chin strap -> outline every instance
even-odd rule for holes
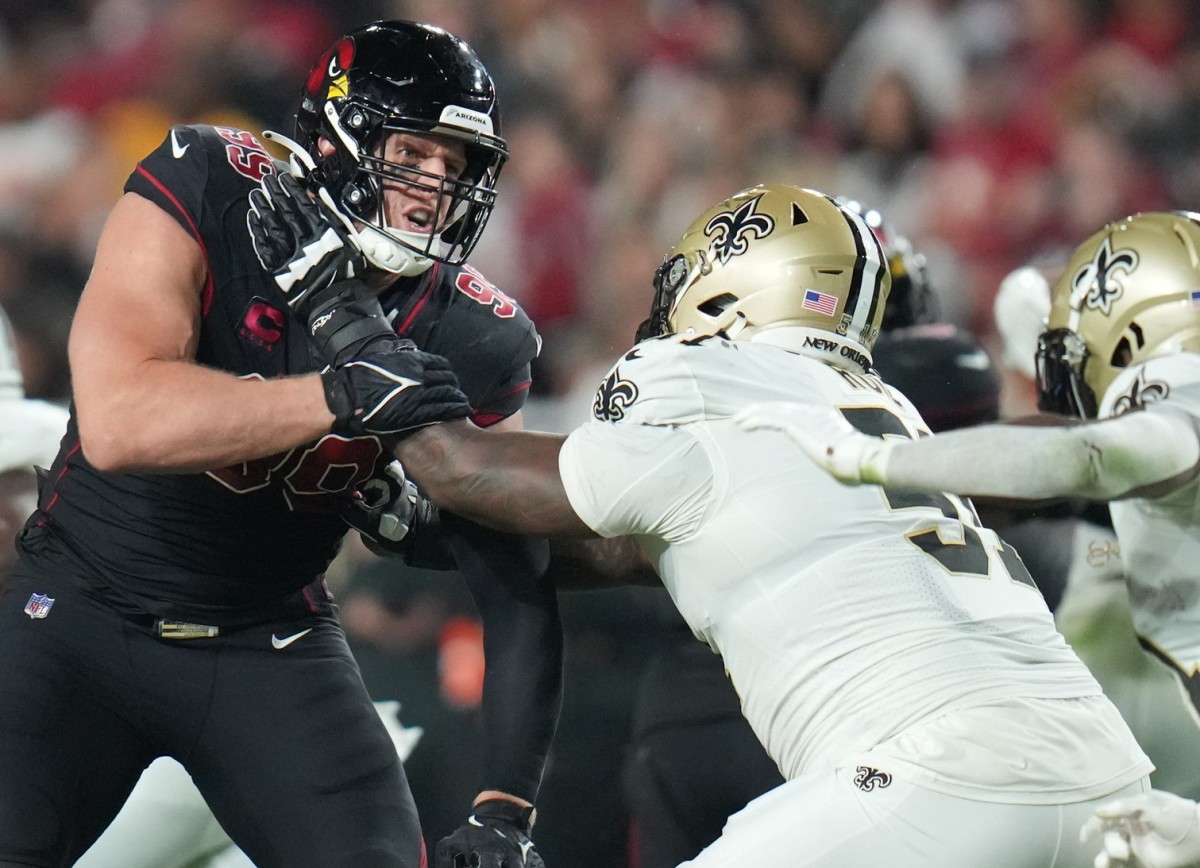
[[[433,265],[435,260],[417,253],[391,236],[396,235],[400,236],[409,235],[423,240],[424,236],[393,229],[383,230],[370,224],[364,224],[356,233],[360,246],[369,262],[377,268],[402,276],[414,276],[424,273]]]

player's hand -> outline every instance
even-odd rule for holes
[[[768,429],[780,431],[792,440],[821,467],[837,479],[848,484],[874,483],[885,484],[887,458],[892,446],[892,442],[862,434],[852,427],[840,412],[829,406],[808,403],[779,401],[758,403],[745,408],[733,417],[736,424],[748,431]]]
[[[352,277],[363,270],[365,262],[348,219],[338,211],[325,188],[315,188],[313,197],[309,195],[298,164],[293,163],[293,172],[280,175],[271,173],[264,176],[259,187],[249,193],[248,229],[255,252],[263,269],[271,274],[289,306],[307,320],[306,300],[335,283]]]
[[[466,822],[450,835],[438,842],[435,849],[435,868],[546,868],[530,837],[533,810],[504,799],[490,799],[478,804]]]
[[[414,483],[407,478],[401,462],[394,460],[385,467],[383,476],[370,479],[359,490],[343,516],[344,520],[361,534],[372,550],[379,554],[407,555],[411,550],[418,534],[437,533],[440,522],[437,510],[419,491]]]
[[[377,296],[357,280],[347,280],[333,284],[324,291],[312,293],[304,304],[309,342],[321,362],[337,368],[368,351],[375,352],[396,350],[412,346],[412,342],[398,337],[384,314]]]
[[[1080,839],[1085,842],[1099,837],[1103,848],[1093,864],[1098,868],[1193,868],[1200,865],[1200,807],[1195,802],[1161,791],[1152,791],[1112,801],[1100,807],[1094,816],[1085,822],[1080,831]]]
[[[394,346],[388,346],[379,351],[372,349],[339,367],[321,373],[327,405],[335,417],[332,433],[354,436],[369,434],[384,436],[399,435],[428,425],[468,417],[472,411],[469,401],[458,387],[457,380],[446,358],[420,351],[410,341],[398,341]]]

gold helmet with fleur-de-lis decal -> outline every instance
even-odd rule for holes
[[[638,339],[674,334],[776,342],[839,366],[866,369],[882,318],[891,281],[881,244],[861,215],[817,191],[781,184],[768,184],[741,191],[705,212],[689,226],[654,276],[655,296],[650,316],[638,329]]]
[[[1123,369],[1153,357],[1184,350],[1200,352],[1200,213],[1174,211],[1142,213],[1108,224],[1077,247],[1052,292],[1051,310],[1036,353],[1040,410],[1091,418],[1095,417],[1105,392]]]

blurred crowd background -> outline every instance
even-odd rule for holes
[[[586,411],[600,374],[631,339],[650,303],[650,277],[671,244],[701,209],[761,180],[793,183],[852,198],[878,210],[924,254],[943,318],[972,332],[998,353],[991,306],[1002,277],[1022,263],[1051,264],[1108,220],[1146,209],[1200,208],[1200,20],[1193,0],[486,0],[0,0],[0,302],[13,322],[30,397],[69,400],[65,339],[104,218],[137,160],[160,143],[173,122],[205,122],[288,132],[308,65],[340,32],[379,18],[408,18],[440,24],[470,42],[496,78],[512,158],[501,176],[499,204],[472,262],[530,312],[545,340],[528,415],[531,427],[567,430]],[[405,576],[349,547],[334,576],[344,589],[344,614],[373,690],[404,702],[401,718],[426,730],[409,767],[430,834],[456,827],[471,796],[481,655],[469,600],[441,576]],[[542,796],[538,843],[549,865],[624,866],[629,832],[619,783],[638,674],[660,631],[662,599],[642,590],[564,595],[568,650],[566,709]]]

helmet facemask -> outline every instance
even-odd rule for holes
[[[1094,419],[1098,411],[1097,396],[1084,378],[1091,354],[1083,340],[1074,332],[1065,327],[1043,333],[1040,337],[1035,361],[1038,386],[1038,409],[1044,412]]]
[[[298,138],[317,163],[312,175],[315,182],[326,187],[339,207],[355,221],[359,242],[368,261],[377,268],[400,275],[419,275],[435,262],[461,265],[478,241],[495,202],[495,185],[509,150],[499,134],[499,118],[490,77],[470,48],[448,33],[432,26],[397,21],[374,24],[341,39],[313,69],[297,119]],[[464,143],[466,164],[459,178],[447,178],[384,158],[384,148],[390,136],[400,133]],[[440,224],[426,232],[392,227],[387,220],[386,193],[401,194],[406,190],[422,190]],[[321,153],[322,141],[333,147],[333,154]]]
[[[423,272],[435,261],[456,265],[461,264],[478,241],[496,200],[495,183],[507,152],[469,142],[465,143],[466,167],[459,178],[451,178],[385,159],[382,155],[390,135],[399,134],[442,138],[448,141],[462,141],[461,136],[430,131],[410,123],[381,119],[371,123],[368,112],[352,104],[339,116],[327,102],[327,123],[333,136],[334,153],[318,166],[316,177],[325,179],[335,200],[346,213],[361,224],[357,237],[369,261],[378,268],[404,275]],[[441,228],[421,232],[392,227],[387,220],[386,192],[401,193],[406,189],[421,191]],[[349,133],[356,124],[362,132]]]
[[[671,333],[670,316],[677,300],[684,290],[708,269],[705,251],[696,251],[691,262],[683,253],[668,257],[656,271],[653,279],[654,295],[649,317],[639,325],[635,339],[640,342],[649,338],[663,336]]]

